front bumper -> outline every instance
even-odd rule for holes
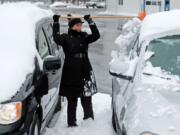
[[[26,131],[24,127],[24,126],[25,125],[20,122],[16,122],[16,123],[8,125],[0,125],[0,135],[24,135]]]

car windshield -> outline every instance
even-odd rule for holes
[[[173,75],[177,75],[180,76],[180,36],[168,36],[170,37],[166,37],[154,40],[149,44],[148,51],[154,52],[155,54],[154,56],[150,58],[150,61],[154,67],[161,67],[161,69]]]

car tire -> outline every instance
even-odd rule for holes
[[[89,8],[89,6],[86,6],[86,8]]]
[[[40,122],[39,118],[37,114],[34,114],[33,120],[30,126],[28,135],[40,135]]]

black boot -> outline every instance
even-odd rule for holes
[[[68,127],[77,127],[76,120],[76,113],[78,98],[76,97],[67,97],[68,102],[67,115],[68,116],[67,119],[68,123]]]
[[[82,119],[85,120],[92,118],[90,119],[94,120],[94,116],[92,116],[86,117],[86,116]]]
[[[73,123],[68,125],[69,128],[78,127],[77,123],[75,122]]]
[[[86,120],[90,118],[92,118],[92,120],[94,120],[94,116],[92,102],[92,97],[81,97],[81,102],[84,112],[84,118],[82,119]]]

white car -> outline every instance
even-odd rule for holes
[[[106,7],[106,3],[104,2],[98,2],[96,6],[98,8],[105,8]]]
[[[113,77],[113,98],[112,102],[113,110],[113,125],[118,135],[180,135],[180,18],[180,10],[176,10],[174,11],[157,13],[157,14],[148,15],[142,23],[136,19],[132,20],[125,25],[121,36],[117,40],[117,42],[120,46],[121,51],[113,53],[113,59],[111,63],[110,72]],[[127,50],[123,57],[121,52],[123,50]]]
[[[50,5],[50,8],[56,10],[64,8],[67,8],[68,4],[67,4],[63,2],[55,2],[54,4]]]

